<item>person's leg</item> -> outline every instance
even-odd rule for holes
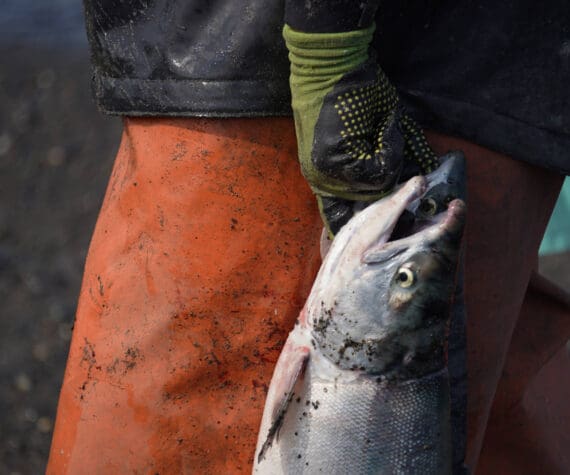
[[[570,397],[570,354],[567,342],[570,336],[570,295],[536,272],[531,277],[518,321],[511,340],[507,357],[491,412],[478,469],[480,474],[497,473],[504,475],[518,475],[525,474],[558,475],[570,473],[570,408],[568,404]]]
[[[467,418],[468,424],[467,465],[474,470],[480,452],[493,399],[505,360],[507,350],[531,274],[536,265],[539,245],[563,181],[562,176],[515,160],[462,140],[429,132],[428,139],[438,155],[457,148],[465,152],[467,164],[467,194],[468,214],[465,241],[465,294],[467,314],[468,405]]]
[[[319,237],[322,227],[314,199],[299,170],[293,122],[287,119],[243,119],[211,120],[126,119],[121,145],[89,251],[47,472],[51,474],[142,473],[248,473],[252,460],[267,387],[279,352],[309,291],[319,263]]]

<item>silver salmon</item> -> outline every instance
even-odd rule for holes
[[[324,260],[303,310],[279,357],[269,389],[259,434],[253,471],[258,474],[450,474],[452,469],[449,380],[446,363],[447,333],[465,214],[465,203],[459,199],[452,200],[444,211],[420,220],[395,239],[390,239],[398,221],[407,208],[414,209],[426,192],[427,179],[416,176],[391,195],[364,209],[347,223],[335,238]]]

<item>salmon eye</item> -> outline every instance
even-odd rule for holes
[[[421,200],[419,207],[419,211],[423,214],[427,216],[434,216],[437,210],[437,205],[436,201],[432,198],[425,198]]]
[[[401,267],[397,272],[396,277],[396,281],[398,285],[404,288],[410,287],[415,281],[415,275],[413,271],[405,267]]]

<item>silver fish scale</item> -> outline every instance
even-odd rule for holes
[[[267,459],[258,468],[257,473],[278,474],[405,474],[439,475],[451,473],[450,454],[448,375],[446,370],[418,380],[394,384],[377,383],[374,378],[362,377],[350,383],[337,383],[325,382],[312,376],[310,365],[303,381],[299,382],[287,412],[277,440],[269,451]]]

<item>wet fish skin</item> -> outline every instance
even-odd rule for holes
[[[296,388],[277,441],[268,451],[267,458],[258,465],[255,473],[276,474],[311,474],[316,473],[339,474],[450,474],[451,462],[449,431],[443,428],[449,427],[449,399],[448,380],[444,370],[421,379],[404,382],[388,381],[378,382],[376,378],[360,377],[350,381],[333,381],[321,378],[314,366],[309,364],[304,378]],[[434,447],[434,439],[439,444]]]
[[[449,412],[449,383],[445,360],[446,334],[464,217],[464,203],[458,200],[452,201],[447,212],[438,216],[433,223],[414,234],[393,242],[386,242],[400,215],[425,192],[426,180],[417,176],[391,196],[365,209],[350,221],[337,236],[322,266],[298,323],[290,335],[277,364],[269,391],[259,437],[254,473],[363,473],[442,474],[451,473],[451,450]]]

